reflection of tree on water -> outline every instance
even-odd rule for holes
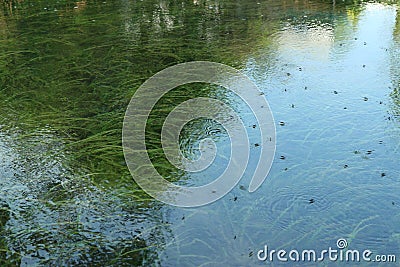
[[[390,54],[390,68],[392,84],[392,90],[390,94],[390,100],[389,109],[388,113],[389,113],[388,119],[397,121],[397,130],[400,129],[400,67],[400,11],[399,6],[396,10],[395,24],[393,28],[393,40],[392,47],[389,48]],[[400,131],[396,131],[394,137],[397,142],[392,148],[398,152],[398,146],[400,142]],[[397,244],[400,244],[400,236],[396,237]]]
[[[390,51],[391,55],[391,71],[393,90],[391,93],[391,97],[393,102],[392,109],[393,116],[398,119],[400,119],[400,10],[397,10],[396,17],[395,25],[393,31],[393,46]]]
[[[131,202],[129,198],[117,196],[116,192],[108,191],[91,183],[89,175],[71,169],[68,165],[69,159],[53,131],[48,130],[47,133],[39,132],[30,132],[29,136],[12,135],[18,140],[2,136],[5,142],[1,142],[0,187],[2,191],[0,198],[0,263],[5,266],[19,263],[25,265],[45,264],[56,265],[75,265],[91,263],[129,264],[135,266],[154,260],[156,255],[149,247],[161,233],[154,225],[160,224],[158,216],[145,202]],[[157,244],[162,243],[162,238],[157,238]]]
[[[7,245],[6,241],[3,237],[5,234],[5,230],[6,224],[10,218],[10,215],[9,206],[1,201],[0,204],[0,265],[5,266],[7,263],[6,259],[7,255],[6,251]]]

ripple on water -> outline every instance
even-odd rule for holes
[[[180,148],[183,154],[187,157],[193,159],[198,158],[200,155],[199,146],[199,142],[206,138],[210,138],[214,139],[222,137],[225,131],[221,125],[210,119],[204,120],[195,120],[186,124],[181,133],[180,138]]]
[[[310,217],[327,216],[328,212],[335,201],[332,188],[312,185],[305,185],[301,187],[284,187],[273,192],[273,194],[262,200],[262,203],[260,209],[266,212],[267,220],[271,222],[273,226],[281,230],[285,230],[291,227],[295,226],[298,231],[302,233],[308,232],[310,227],[303,227],[310,223]]]

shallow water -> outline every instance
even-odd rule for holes
[[[114,3],[99,1],[11,1],[2,1],[0,44],[0,94],[2,119],[0,123],[0,207],[5,211],[0,214],[1,239],[0,244],[1,262],[25,266],[38,265],[91,265],[229,266],[284,265],[277,261],[268,263],[257,260],[257,252],[266,245],[271,249],[313,249],[317,251],[335,247],[339,237],[347,240],[349,249],[370,250],[375,254],[395,254],[400,261],[400,168],[399,164],[400,126],[400,17],[397,3],[342,3],[298,1],[189,1],[179,2],[126,0]],[[193,60],[212,60],[238,68],[256,83],[269,103],[275,119],[277,131],[277,152],[271,171],[263,185],[255,193],[248,193],[247,189],[261,149],[259,131],[249,108],[226,89],[202,84],[183,87],[165,97],[152,115],[147,142],[153,160],[161,173],[180,184],[201,185],[211,181],[222,172],[230,153],[228,136],[220,124],[207,120],[198,120],[186,126],[181,136],[181,148],[186,156],[197,158],[199,140],[211,136],[219,150],[215,163],[204,172],[191,174],[172,168],[159,153],[159,131],[167,112],[184,100],[196,96],[210,96],[229,102],[247,124],[251,147],[248,169],[237,187],[218,202],[195,209],[175,208],[141,198],[136,192],[130,194],[130,178],[124,165],[119,140],[122,115],[136,88],[150,76],[168,66]],[[324,261],[313,265],[340,266],[344,263]],[[398,266],[392,262],[381,266]],[[298,262],[302,267],[311,263]]]

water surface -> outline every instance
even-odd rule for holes
[[[27,266],[77,265],[192,266],[255,266],[268,264],[257,260],[257,252],[266,245],[274,249],[310,249],[321,250],[336,246],[336,239],[346,238],[350,249],[370,250],[375,254],[395,254],[400,261],[400,169],[399,165],[400,131],[399,125],[400,47],[400,17],[397,3],[306,1],[138,1],[3,1],[0,16],[0,155],[0,230],[0,263]],[[270,104],[277,126],[277,152],[271,172],[260,189],[251,194],[246,190],[260,152],[259,130],[253,127],[255,119],[248,107],[226,89],[202,84],[183,86],[167,95],[152,114],[147,128],[149,153],[159,172],[174,182],[187,185],[199,185],[211,181],[222,172],[229,156],[229,138],[221,125],[209,120],[197,120],[185,127],[180,140],[183,153],[190,158],[198,156],[198,144],[202,138],[212,137],[220,151],[214,165],[203,172],[192,174],[177,170],[167,163],[160,150],[160,129],[167,112],[184,100],[198,96],[214,97],[229,102],[247,124],[252,148],[248,168],[238,187],[219,201],[197,209],[173,208],[151,200],[136,187],[126,168],[122,154],[120,135],[124,110],[130,98],[141,83],[163,68],[191,60],[209,60],[224,63],[239,69],[254,81]],[[328,266],[335,266],[341,263],[324,262]],[[270,265],[284,265],[276,261]],[[310,263],[295,263],[306,266]]]

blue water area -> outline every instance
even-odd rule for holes
[[[398,266],[400,258],[400,7],[397,1],[244,1],[222,0],[165,1],[161,0],[79,1],[59,0],[55,1],[3,0],[0,4],[0,266],[344,266],[343,260],[301,261],[282,262],[277,257],[258,260],[266,245],[270,250],[314,250],[318,254],[331,248],[340,252],[370,250],[373,261],[347,262],[348,266]],[[249,151],[249,160],[242,178],[234,189],[216,202],[196,208],[178,208],[155,200],[141,190],[128,170],[123,153],[121,137],[124,115],[130,99],[143,82],[165,68],[189,61],[214,61],[233,67],[249,77],[259,89],[257,97],[268,102],[276,127],[276,151],[271,170],[263,184],[255,192],[249,193],[249,185],[258,164],[269,164],[258,159],[265,148],[261,135],[264,129],[254,114],[268,106],[250,106],[228,88],[202,83],[180,86],[158,101],[148,119],[146,127],[146,151],[158,172],[173,183],[186,186],[200,186],[209,183],[222,174],[231,161],[231,139],[223,124],[213,119],[199,118],[188,123],[182,128],[178,144],[182,156],[194,160],[201,156],[200,144],[206,137],[213,141],[217,152],[211,165],[198,173],[176,168],[163,155],[161,130],[168,113],[184,101],[198,97],[215,98],[230,106],[243,122],[249,143],[239,154]],[[377,257],[395,255],[397,262],[376,262]],[[250,95],[245,86],[239,94]]]

